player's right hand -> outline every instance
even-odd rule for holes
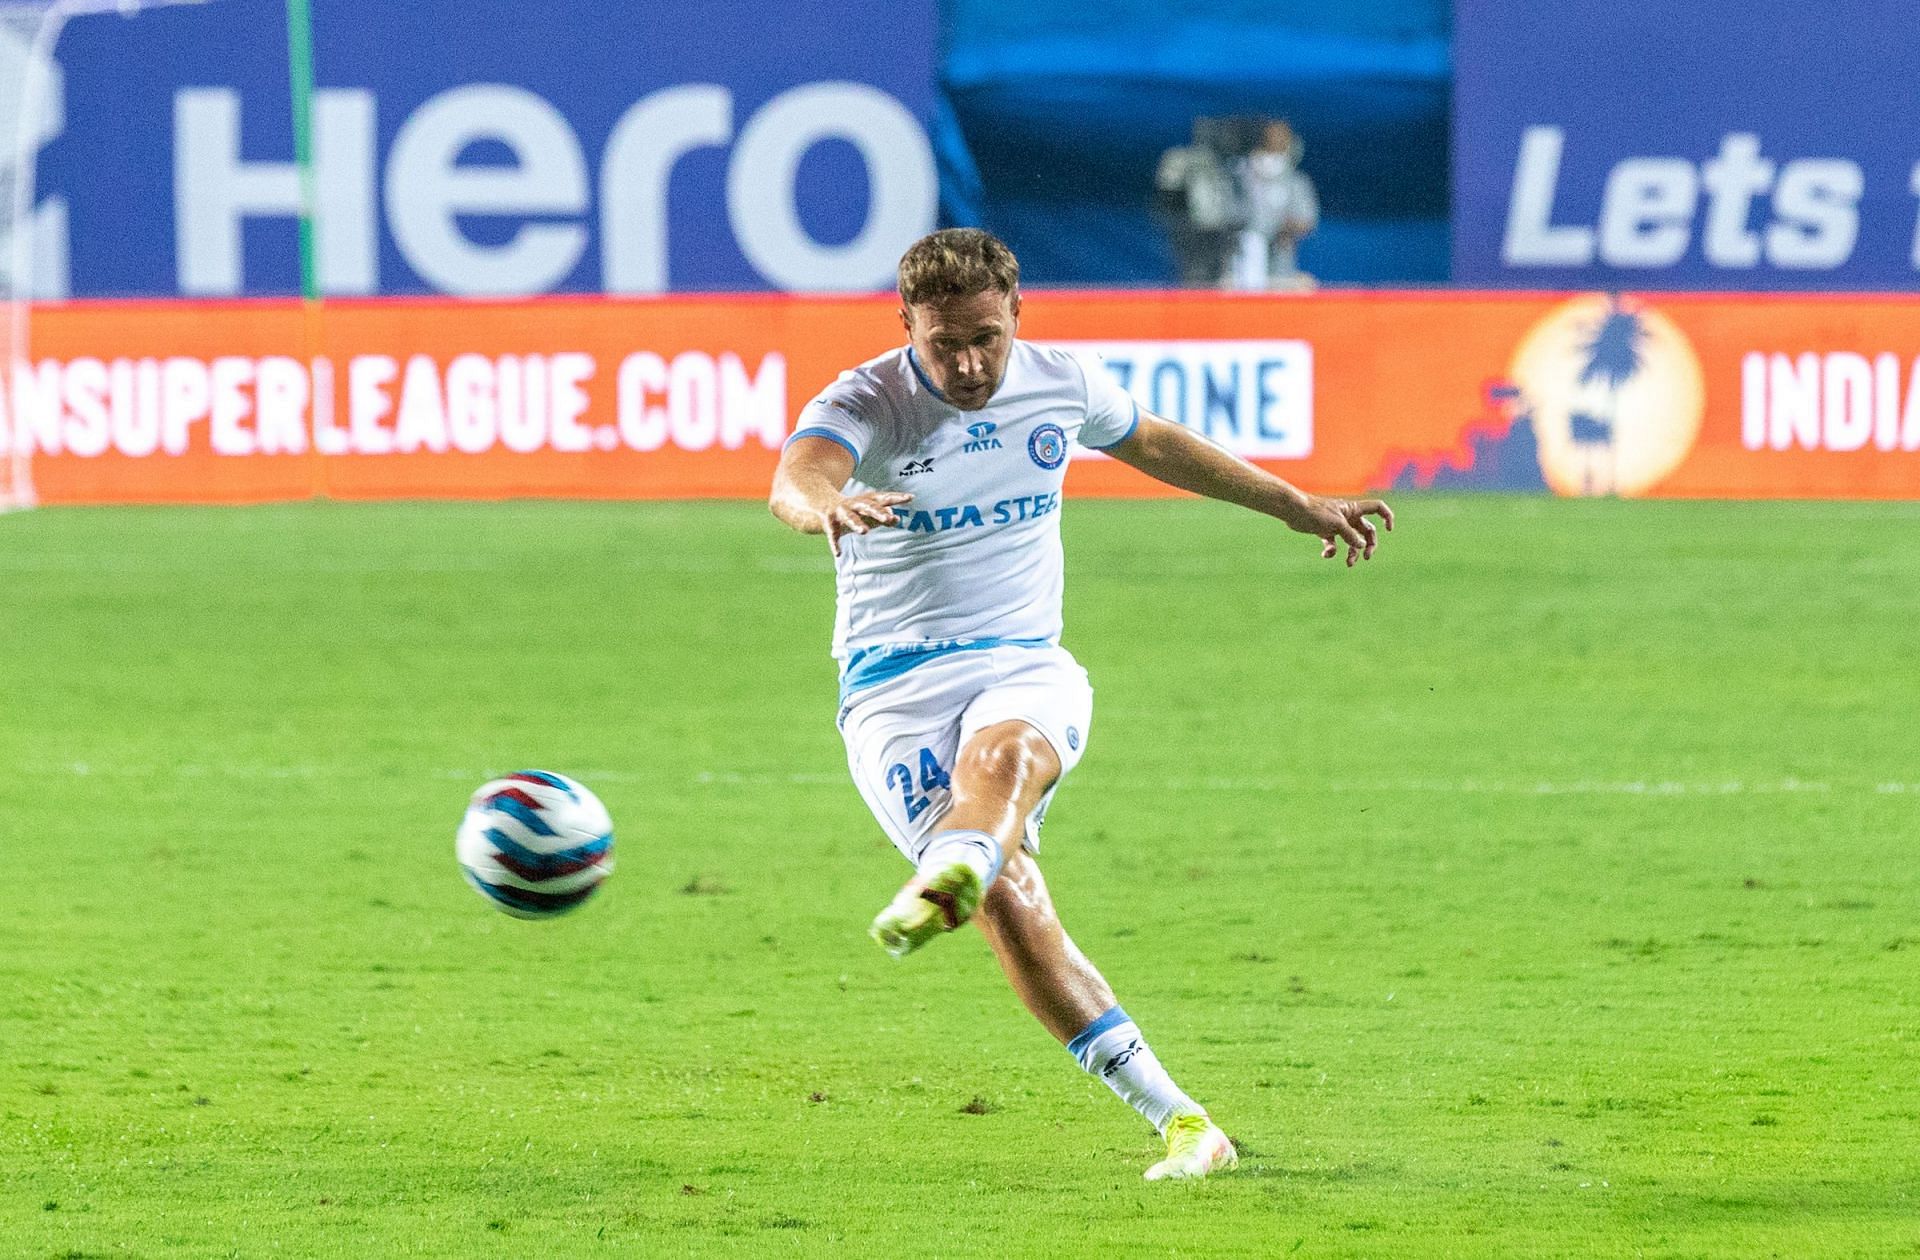
[[[823,530],[836,557],[840,554],[840,538],[847,534],[864,534],[876,526],[896,527],[902,522],[892,508],[910,501],[913,495],[900,492],[876,492],[841,497],[822,513]]]

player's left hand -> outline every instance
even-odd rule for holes
[[[1323,539],[1322,559],[1335,558],[1342,543],[1346,544],[1346,565],[1351,568],[1359,559],[1371,559],[1378,545],[1378,532],[1367,516],[1378,516],[1389,533],[1393,529],[1394,517],[1389,506],[1379,499],[1346,500],[1314,496],[1310,501],[1308,522],[1298,527]]]

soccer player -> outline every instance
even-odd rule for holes
[[[1170,485],[1259,511],[1322,541],[1322,557],[1371,558],[1378,542],[1371,515],[1391,530],[1393,515],[1384,502],[1310,496],[1176,424],[1142,410],[1098,364],[1019,339],[1018,263],[1004,243],[979,229],[949,229],[922,238],[905,253],[898,272],[906,345],[844,373],[807,405],[782,454],[769,501],[774,515],[799,532],[826,535],[835,558],[838,599],[833,651],[840,665],[840,726],[853,779],[876,819],[916,872],[871,924],[872,937],[897,957],[976,919],[1022,1002],[1079,1062],[1163,1133],[1168,1155],[1145,1171],[1146,1179],[1202,1177],[1238,1162],[1230,1140],[1168,1074],[1103,977],[1062,928],[1036,860],[1042,819],[1056,787],[1085,752],[1093,699],[1086,673],[1062,646],[1061,488],[1073,444],[1101,450]]]

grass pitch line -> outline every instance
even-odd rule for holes
[[[1845,783],[1794,778],[1758,781],[1591,780],[1531,781],[1418,779],[1345,781],[1218,776],[1096,783],[1100,791],[1135,790],[1202,793],[1239,792],[1283,794],[1391,794],[1554,796],[1727,796],[1834,793],[1841,794],[1920,795],[1920,782]],[[244,763],[131,765],[79,761],[26,767],[27,774],[81,777],[286,780],[324,779],[390,775],[478,782],[508,771],[508,767],[395,771],[392,767],[305,764],[273,765]],[[842,772],[700,771],[690,781],[701,787],[839,787],[849,782]],[[582,768],[577,773],[581,779],[612,783],[659,783],[661,777],[629,770]]]
[[[1245,777],[1206,777],[1098,783],[1100,790],[1123,788],[1161,792],[1214,792],[1375,794],[1388,793],[1481,795],[1538,795],[1723,796],[1807,793],[1920,793],[1920,784],[1895,782],[1839,784],[1791,777],[1767,781],[1578,780],[1572,781],[1422,780],[1330,781]],[[694,776],[699,785],[758,787],[840,785],[846,781],[842,774],[814,772],[706,772]]]

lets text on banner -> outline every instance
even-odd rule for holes
[[[692,296],[648,299],[575,298],[479,303],[432,299],[338,301],[320,310],[289,302],[59,304],[35,310],[32,358],[0,389],[0,451],[25,462],[42,503],[251,502],[299,498],[760,497],[799,407],[839,373],[902,342],[894,301],[882,297]],[[1020,333],[1097,355],[1146,408],[1188,425],[1314,491],[1433,488],[1555,492],[1563,495],[1920,498],[1920,299],[1898,297],[1335,293],[1285,298],[1195,294],[1028,293]],[[1135,496],[1168,492],[1115,460],[1091,455],[1078,461],[1070,487],[1080,493]]]
[[[1550,5],[1464,0],[1455,6],[1452,211],[1454,280],[1461,285],[1528,288],[1913,290],[1920,275],[1920,94],[1913,90],[1913,66],[1920,55],[1920,21],[1910,0],[1835,0],[1812,6],[1793,0],[1566,0]]]

